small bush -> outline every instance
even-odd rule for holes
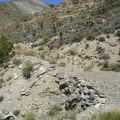
[[[14,59],[13,62],[13,64],[17,66],[21,64],[22,63],[20,59]]]
[[[60,120],[76,120],[76,114],[72,111],[67,111],[66,113],[62,115]]]
[[[105,49],[100,46],[98,46],[97,45],[96,50],[98,53],[99,54],[101,54],[105,52]]]
[[[89,48],[89,44],[85,44],[85,49],[88,49]]]
[[[52,64],[57,64],[57,61],[53,58],[51,59],[50,59],[49,63]]]
[[[109,38],[110,38],[110,35],[108,33],[106,37]]]
[[[109,54],[105,53],[104,53],[100,55],[99,58],[104,60],[108,60],[110,58]]]
[[[43,39],[39,44],[40,46],[44,45],[50,41],[50,38],[48,36],[44,36],[46,37],[43,37]]]
[[[76,33],[78,34],[73,35],[71,39],[72,44],[74,42],[80,42],[84,37],[85,36],[81,33]]]
[[[78,54],[77,50],[73,48],[72,48],[68,50],[68,54],[71,55],[75,56],[76,55]]]
[[[115,34],[114,36],[120,37],[120,30],[118,30]]]
[[[25,120],[35,120],[35,115],[34,114],[30,112],[31,113],[27,113],[25,117]]]
[[[91,41],[95,39],[96,37],[96,35],[94,34],[89,34],[86,39]]]
[[[5,36],[1,36],[0,39],[0,63],[2,63],[6,61],[6,59],[7,61],[10,56],[10,53],[13,52],[13,42],[9,42]]]
[[[3,86],[2,83],[0,83],[0,90]]]
[[[92,116],[92,120],[120,120],[120,111],[114,110],[116,111],[110,111],[98,114],[99,115],[94,115]]]
[[[22,71],[24,77],[28,79],[29,77],[30,79],[30,73],[33,69],[33,66],[31,62],[30,61],[26,61],[25,64],[25,65]]]
[[[66,67],[66,63],[65,62],[61,62],[59,65],[62,67]]]
[[[59,113],[62,109],[63,108],[59,105],[53,105],[50,109],[48,113],[48,115],[53,116]]]
[[[105,42],[105,38],[103,37],[99,37],[99,42]]]
[[[20,110],[16,110],[14,112],[13,110],[13,114],[16,116],[19,116],[20,112]]]
[[[119,72],[120,72],[120,63],[112,63],[114,64],[110,64],[109,67],[112,71]]]

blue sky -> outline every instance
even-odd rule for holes
[[[56,5],[61,3],[62,2],[64,1],[62,0],[43,0],[45,3],[54,4]],[[0,0],[0,2],[8,2],[13,0]]]

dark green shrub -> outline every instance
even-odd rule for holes
[[[103,37],[99,37],[99,42],[105,42],[105,38]]]
[[[13,113],[15,116],[19,116],[20,112],[20,110],[14,110]]]
[[[3,86],[2,83],[0,83],[0,90]]]
[[[115,36],[120,37],[120,30],[118,30],[115,34]]]
[[[110,35],[108,33],[106,37],[109,38],[110,38]]]
[[[6,37],[5,36],[1,36],[0,39],[0,63],[2,63],[6,61],[7,59],[8,61],[8,59],[11,55],[10,54],[13,50],[13,42],[8,41]]]
[[[22,71],[24,77],[28,79],[29,77],[30,79],[31,74],[29,73],[33,70],[33,66],[31,62],[30,61],[26,61],[25,64],[25,65]]]
[[[85,36],[81,33],[76,33],[78,34],[73,35],[70,41],[73,43],[74,42],[80,42],[84,37]]]
[[[96,37],[96,35],[94,34],[89,34],[86,39],[91,41],[95,39]]]

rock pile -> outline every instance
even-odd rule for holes
[[[62,92],[63,93],[67,96],[67,98],[64,104],[66,110],[73,110],[78,113],[84,111],[82,110],[86,110],[88,107],[93,106],[100,103],[101,104],[105,104],[105,95],[101,94],[94,86],[87,82],[83,81],[82,81],[77,77],[69,76],[69,80],[67,81],[64,80],[66,79],[60,79],[59,84],[59,88]]]
[[[16,120],[16,119],[12,112],[9,111],[5,109],[1,109],[3,110],[0,110],[0,120]]]

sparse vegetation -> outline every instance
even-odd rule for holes
[[[57,64],[57,60],[55,58],[51,58],[49,62],[51,64]]]
[[[7,59],[8,61],[8,58],[13,54],[9,54],[12,53],[13,49],[13,42],[9,42],[5,36],[1,36],[0,39],[0,63],[2,63],[6,61]]]
[[[62,67],[65,67],[66,65],[66,63],[65,62],[61,62],[59,65]]]
[[[48,113],[48,115],[53,116],[59,113],[62,109],[62,107],[61,106],[56,104],[57,105],[53,105],[50,109]]]
[[[26,61],[25,64],[25,65],[22,71],[23,75],[26,79],[30,78],[31,74],[29,73],[33,70],[33,66],[31,62],[30,61]]]
[[[35,120],[35,116],[32,112],[28,112],[30,113],[27,113],[24,120]]]
[[[92,116],[92,120],[120,120],[120,111],[118,110],[116,110],[112,111],[114,110],[102,113],[95,115]]]
[[[44,36],[42,40],[39,44],[40,46],[44,45],[50,41],[50,38],[47,36],[45,36],[45,38]]]
[[[80,42],[84,37],[85,36],[81,33],[76,33],[78,34],[73,35],[70,41],[73,43],[74,42]]]
[[[69,119],[72,120],[76,120],[76,114],[72,111],[67,111],[66,113],[62,115],[60,120],[65,120]]]

